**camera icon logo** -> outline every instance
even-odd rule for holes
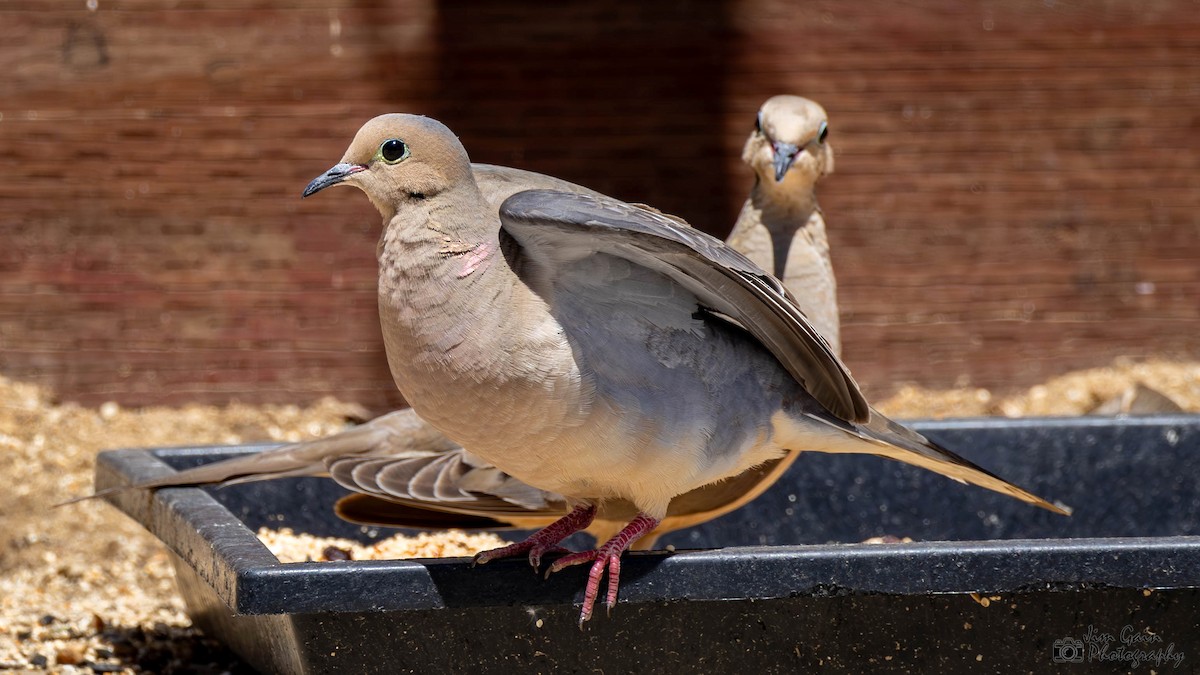
[[[1075,638],[1066,637],[1055,640],[1052,645],[1052,661],[1056,663],[1082,663],[1084,659],[1084,646],[1082,641]]]

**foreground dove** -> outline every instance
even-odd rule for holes
[[[374,118],[361,129],[340,162],[308,184],[304,196],[341,184],[359,187],[383,216],[384,228],[378,251],[380,316],[389,363],[395,382],[418,415],[479,459],[532,487],[566,497],[573,510],[524,541],[477,555],[476,562],[526,554],[534,566],[570,534],[589,526],[602,503],[621,499],[637,509],[626,526],[594,550],[558,557],[547,573],[591,562],[580,622],[591,616],[604,572],[610,574],[605,603],[615,605],[622,552],[666,517],[672,499],[706,485],[733,478],[797,449],[878,455],[920,466],[1061,513],[1065,511],[983,470],[870,409],[853,379],[778,281],[724,243],[663,216],[615,200],[556,190],[524,190],[507,199],[496,213],[478,187],[465,149],[446,127],[428,117],[394,114]]]
[[[161,487],[327,474],[355,493],[338,503],[338,515],[353,521],[381,525],[427,528],[442,527],[537,528],[550,524],[570,510],[563,496],[530,487],[462,449],[419,418],[411,408],[391,413],[331,437],[291,445],[188,470],[131,487]],[[824,110],[814,102],[796,96],[778,96],[768,100],[759,111],[742,157],[755,170],[756,182],[727,242],[766,270],[783,260],[784,283],[804,312],[837,353],[838,321],[835,287],[821,215],[815,204],[814,183],[832,170],[832,150],[825,140],[828,130]],[[733,478],[703,486],[671,500],[667,515],[654,530],[634,543],[634,548],[650,548],[661,534],[710,520],[745,505],[776,481],[799,453],[790,452],[782,458],[763,463]],[[497,213],[504,199],[526,189],[552,189],[600,196],[594,191],[550,176],[504,167],[472,163],[472,173],[486,201]],[[617,533],[637,512],[626,500],[609,500],[601,504],[587,531],[602,542]]]

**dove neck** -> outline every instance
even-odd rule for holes
[[[499,220],[489,208],[472,181],[432,196],[407,199],[385,225],[377,251],[379,266],[379,297],[381,316],[391,316],[420,334],[427,327],[436,326],[438,331],[457,326],[451,333],[457,334],[486,315],[502,311],[487,289],[506,289],[513,286],[511,270],[503,262],[499,242]]]
[[[792,246],[804,228],[813,229],[810,225],[815,221],[820,221],[819,210],[811,190],[799,194],[775,186],[773,178],[768,181],[759,179],[745,203],[728,241],[761,267],[782,279]],[[808,233],[824,238],[823,228],[819,233]],[[805,241],[814,237],[800,237]]]
[[[528,390],[542,390],[544,379],[569,368],[569,350],[556,342],[544,345],[530,336],[559,335],[538,323],[540,317],[551,320],[541,301],[519,279],[501,250],[499,217],[479,195],[434,196],[419,205],[403,205],[385,228],[379,247],[379,306],[382,331],[391,373],[405,398],[422,417],[460,444],[470,441],[485,448],[498,442],[493,438],[472,436],[476,429],[493,434],[518,415],[501,407],[466,408],[470,402],[497,399],[518,402],[537,400]],[[542,364],[555,359],[555,368],[515,372],[511,364]]]
[[[766,179],[759,177],[750,195],[750,202],[763,213],[763,223],[775,233],[791,234],[808,222],[811,216],[818,208],[814,188],[814,180],[795,169],[787,174],[782,182],[778,182],[771,178]]]

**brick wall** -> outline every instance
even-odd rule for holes
[[[796,3],[775,1],[624,3],[388,2],[97,0],[95,11],[74,0],[0,11],[0,374],[52,384],[66,398],[139,404],[201,400],[304,401],[329,392],[379,409],[400,403],[384,364],[374,307],[374,250],[379,218],[365,200],[346,193],[300,203],[302,185],[335,161],[362,120],[382,111],[405,110],[434,114],[458,131],[475,159],[550,172],[628,199],[649,202],[723,236],[751,180],[737,158],[758,104],[773,93],[796,92],[820,100],[829,111],[838,170],[821,188],[840,281],[847,362],[876,396],[902,380],[940,386],[963,382],[1004,389],[1124,355],[1200,356],[1200,12],[1187,0],[1091,3],[1059,2]]]

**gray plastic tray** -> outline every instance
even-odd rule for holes
[[[913,423],[917,429],[1011,481],[1076,508],[1073,518],[1057,516],[992,493],[880,458],[813,454],[801,458],[781,481],[749,506],[716,521],[663,537],[677,551],[626,554],[618,605],[610,618],[600,612],[581,632],[576,625],[585,569],[575,567],[544,580],[519,559],[472,569],[465,559],[279,563],[252,533],[261,525],[367,540],[392,534],[347,524],[333,516],[330,505],[345,492],[326,479],[291,479],[213,489],[180,488],[118,494],[109,500],[164,541],[172,552],[181,590],[196,623],[264,672],[705,672],[903,671],[1044,672],[1083,664],[1093,670],[1189,672],[1200,663],[1200,536],[1200,415],[1140,418],[996,419]],[[110,451],[101,455],[95,476],[98,489],[264,448],[263,446]],[[852,544],[880,534],[914,538],[913,544]]]

